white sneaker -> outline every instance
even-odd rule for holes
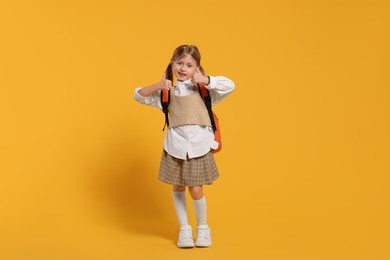
[[[179,248],[190,248],[194,247],[194,243],[192,235],[192,227],[189,225],[188,225],[180,228],[179,236],[178,240],[177,245]]]
[[[196,247],[210,247],[212,244],[209,225],[208,227],[207,223],[206,225],[201,225],[197,227],[197,238],[195,244]]]

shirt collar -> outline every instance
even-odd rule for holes
[[[192,84],[191,79],[187,79],[189,80],[181,81],[176,81],[176,86],[181,87],[188,87],[193,85],[193,82]]]

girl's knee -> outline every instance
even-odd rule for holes
[[[197,200],[201,199],[204,195],[203,193],[203,189],[202,186],[195,186],[193,187],[189,187],[189,191],[192,198],[192,199]]]
[[[173,191],[179,192],[183,192],[187,189],[186,188],[185,186],[179,186],[173,185]]]

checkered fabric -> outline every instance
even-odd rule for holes
[[[171,156],[164,150],[162,155],[158,179],[163,182],[174,185],[181,186],[198,186],[206,184],[211,184],[219,177],[219,173],[216,165],[213,153],[211,151],[205,155],[200,157],[184,160],[175,158]]]

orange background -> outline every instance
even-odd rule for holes
[[[389,259],[389,237],[390,107],[389,70],[390,22],[388,1],[249,1],[231,2],[222,0],[189,2],[177,1],[22,1],[0,2],[0,84],[1,88],[0,215],[0,259],[196,259],[322,259]],[[220,119],[224,148],[216,157],[222,178],[205,188],[209,223],[212,228],[214,244],[210,249],[179,250],[175,246],[178,227],[171,199],[171,187],[156,180],[163,141],[163,113],[133,101],[133,88],[158,82],[175,48],[181,44],[196,44],[202,53],[202,64],[208,74],[228,76],[237,84],[236,92],[214,108]],[[191,224],[195,225],[192,203],[188,200]]]

